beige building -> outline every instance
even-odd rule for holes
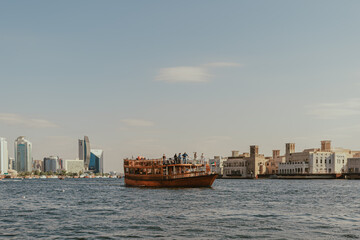
[[[239,154],[239,151],[233,151],[232,156],[227,159],[224,163],[223,172],[223,178],[256,178],[260,174],[264,174],[266,171],[266,163],[267,159],[261,154],[259,154],[259,147],[256,145],[251,145],[250,148],[250,154],[248,153]]]
[[[84,160],[81,160],[78,159],[74,160],[64,160],[64,168],[67,173],[75,173],[84,172]]]
[[[286,159],[285,163],[279,163],[279,174],[305,174],[303,173],[312,174],[318,174],[327,173],[338,174],[346,172],[347,168],[347,158],[358,152],[353,152],[348,149],[331,149],[331,141],[327,140],[321,142],[321,148],[306,149],[301,152],[295,152],[295,143],[286,143],[286,151],[285,155]]]
[[[278,172],[278,167],[280,163],[284,163],[285,161],[285,156],[280,156],[280,150],[273,150],[273,154],[272,157],[267,157],[268,161],[266,161],[266,174],[277,174]]]

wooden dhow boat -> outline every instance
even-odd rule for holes
[[[211,187],[218,175],[219,174],[211,173],[206,169],[206,165],[202,162],[193,161],[192,163],[175,163],[175,161],[168,160],[164,161],[161,159],[135,159],[137,160],[129,159],[124,159],[125,184],[128,186],[155,187]]]

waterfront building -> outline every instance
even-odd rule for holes
[[[95,173],[102,173],[103,175],[103,159],[104,151],[100,149],[91,149],[90,156],[89,170],[93,171]]]
[[[211,172],[214,172],[221,176],[223,175],[223,164],[227,159],[227,158],[219,156],[214,156],[214,158],[213,159],[209,159],[209,163]]]
[[[357,157],[353,158],[348,158],[347,172],[350,173],[360,173],[360,157]]]
[[[84,160],[84,166],[85,170],[87,170],[89,169],[90,159],[90,145],[89,138],[86,136],[84,136],[84,140],[79,139],[78,142],[79,154],[79,158],[80,160]]]
[[[279,164],[285,162],[285,156],[281,156],[280,154],[280,150],[273,150],[273,152],[272,157],[267,157],[266,166],[266,174],[277,174],[278,172],[278,170]]]
[[[44,160],[44,172],[51,172],[55,173],[57,172],[59,168],[59,163],[58,165],[59,160],[59,157],[55,156],[51,156],[49,157],[45,157]]]
[[[72,160],[68,159],[70,160],[64,160],[64,168],[67,173],[75,173],[84,172],[84,160],[74,159],[76,160]]]
[[[295,152],[295,143],[286,143],[286,163],[279,163],[279,174],[322,174],[326,173],[331,174],[338,174],[346,172],[347,168],[347,159],[358,152],[353,152],[348,149],[331,149],[331,141],[327,140],[325,141],[321,141],[321,148],[306,149],[301,152]]]
[[[9,167],[8,160],[8,146],[7,142],[5,138],[0,138],[0,174],[7,174],[8,172],[8,165]]]
[[[32,170],[32,144],[30,141],[26,140],[24,136],[19,136],[15,141],[15,158],[16,168],[17,172],[27,172],[25,171],[31,172]]]
[[[240,155],[238,151],[233,151],[232,156],[227,159],[223,164],[224,165],[223,170],[223,178],[256,178],[260,174],[264,174],[266,171],[266,162],[269,160],[265,158],[263,154],[259,154],[259,147],[256,145],[252,145],[250,148],[250,153],[245,153]]]
[[[33,171],[37,171],[42,172],[44,171],[44,164],[42,163],[45,163],[41,160],[34,160],[33,163]]]

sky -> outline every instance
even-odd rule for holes
[[[295,142],[298,152],[305,148],[319,147],[321,140],[331,139],[334,146],[360,150],[359,134],[360,130],[360,1],[309,1],[225,0],[165,1],[81,1],[0,1],[0,136],[8,139],[10,156],[14,156],[13,141],[19,136],[24,136],[33,143],[33,158],[40,159],[53,154],[65,159],[78,158],[77,141],[85,135],[89,136],[91,148],[104,149],[104,171],[121,171],[123,158],[141,155],[150,158],[172,156],[176,153],[204,153],[206,157],[231,155],[232,149],[248,153],[250,145],[259,145],[259,152],[270,156],[273,149],[280,149],[283,154],[286,142]]]

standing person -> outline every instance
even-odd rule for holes
[[[174,154],[174,163],[177,164],[178,159],[177,161],[177,156],[178,155]]]
[[[202,153],[201,156],[201,160],[202,164],[205,162],[204,153]]]
[[[166,157],[164,153],[162,159],[163,157],[163,165],[167,164],[166,163]]]
[[[187,155],[185,151],[184,154],[181,156],[183,156],[183,160],[185,164],[187,163],[187,159],[186,159],[188,155]]]
[[[181,165],[182,161],[181,163],[182,156],[181,158],[181,153],[179,153],[178,156],[178,160]]]

